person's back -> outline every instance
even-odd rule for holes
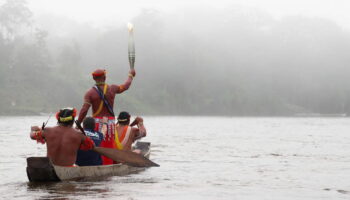
[[[76,164],[80,166],[87,166],[102,165],[102,160],[101,155],[91,150],[87,151],[78,150],[77,155]],[[95,122],[94,118],[90,117],[87,117],[83,122],[85,134],[94,141],[95,146],[99,147],[103,139],[103,134],[94,130],[95,128]]]
[[[36,140],[41,143],[46,143],[47,149],[47,156],[49,157],[53,164],[61,166],[71,166],[75,164],[78,148],[86,150],[93,149],[94,145],[93,141],[89,138],[84,136],[81,132],[73,128],[72,127],[76,114],[76,110],[72,108],[66,108],[60,110],[56,115],[58,122],[58,126],[52,127],[51,128],[47,127],[42,130],[37,126],[32,127],[30,137],[34,140]]]
[[[85,97],[84,97],[86,102],[90,102],[92,108],[92,112],[97,114],[93,116],[96,117],[101,117],[105,116],[110,117],[114,117],[108,110],[108,108],[104,106],[99,113],[98,111],[101,103],[101,98],[98,93],[97,93],[95,88],[90,88],[86,93]],[[117,85],[109,85],[105,84],[103,85],[99,85],[95,87],[99,87],[100,91],[104,91],[105,86],[106,87],[106,91],[104,94],[104,96],[107,101],[112,108],[114,107],[114,102],[116,94],[121,93],[120,87]]]
[[[83,135],[78,131],[71,127],[57,126],[55,127],[45,129],[45,138],[47,146],[47,156],[51,159],[54,164],[62,166],[70,166],[74,164],[76,159],[77,153],[76,153],[79,148],[81,144],[83,139]]]
[[[117,124],[116,129],[116,134],[118,134],[118,139],[119,141],[122,145],[122,150],[127,150],[131,151],[131,147],[134,141],[135,135],[135,131],[131,130],[134,129],[128,125],[125,125]]]
[[[127,90],[130,86],[135,75],[135,70],[130,70],[128,78],[123,85],[117,85],[113,84],[109,85],[105,83],[106,77],[106,71],[101,69],[97,69],[92,74],[94,79],[96,83],[96,85],[88,90],[85,94],[84,99],[84,103],[80,111],[79,115],[78,122],[81,123],[87,114],[90,107],[92,108],[93,117],[98,117],[102,119],[104,117],[114,117],[114,113],[111,113],[114,106],[114,102],[116,94],[122,93]],[[104,96],[104,97],[110,106],[111,110],[103,103],[99,93]],[[95,127],[98,128],[100,127]]]
[[[141,117],[137,117],[134,122],[130,124],[130,114],[127,112],[121,112],[118,117],[118,123],[116,126],[116,145],[118,149],[121,149],[131,151],[132,149],[132,144],[138,139],[146,136],[146,130],[143,124],[143,120]],[[138,128],[134,127],[132,127],[136,125],[138,126]]]

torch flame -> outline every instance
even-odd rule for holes
[[[127,27],[128,27],[129,32],[133,31],[133,24],[129,23],[128,23]]]

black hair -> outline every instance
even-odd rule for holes
[[[58,124],[65,126],[71,126],[73,125],[76,112],[76,110],[72,108],[64,108],[66,109],[62,109],[58,112],[56,117],[58,121]],[[68,118],[71,117],[71,119],[63,120],[61,119]]]
[[[94,130],[95,128],[95,119],[92,117],[86,117],[83,122],[83,128],[86,129]]]
[[[128,112],[124,111],[123,111],[119,113],[118,119],[118,123],[122,125],[129,125],[130,121],[130,114]]]

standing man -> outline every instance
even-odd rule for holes
[[[40,143],[45,144],[46,142],[47,150],[47,157],[51,160],[54,165],[65,166],[73,166],[76,160],[77,154],[77,149],[85,150],[89,150],[94,148],[94,142],[90,138],[85,136],[79,131],[73,128],[72,128],[76,114],[76,109],[72,108],[65,108],[56,113],[56,117],[58,122],[56,127],[47,127],[43,130],[37,126],[32,126],[30,135],[31,139],[36,140]]]
[[[130,86],[135,75],[135,70],[131,69],[129,72],[128,78],[124,84],[120,85],[109,85],[105,83],[106,79],[106,71],[102,69],[96,69],[92,74],[92,76],[95,81],[95,86],[87,91],[84,97],[84,103],[79,113],[78,122],[81,123],[84,119],[90,107],[92,107],[92,115],[96,122],[95,130],[101,132],[101,129],[104,122],[102,122],[103,117],[108,117],[107,126],[107,132],[101,144],[101,147],[111,148],[115,148],[115,139],[114,135],[115,125],[115,115],[113,110],[114,104],[115,95],[123,92],[127,90]],[[102,160],[104,165],[113,164],[113,160],[106,157],[102,156]]]

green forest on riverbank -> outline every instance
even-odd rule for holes
[[[319,113],[324,114],[349,113],[350,109],[350,55],[350,32],[340,27],[335,23],[326,19],[291,16],[276,20],[264,12],[247,14],[230,7],[218,17],[214,15],[215,10],[197,10],[195,16],[186,11],[181,17],[165,14],[156,10],[145,10],[132,20],[135,26],[136,58],[136,78],[130,89],[116,98],[115,111],[127,110],[133,113],[153,115],[223,115],[246,116],[287,116],[303,113]],[[108,72],[107,83],[121,84],[126,80],[128,73],[127,45],[128,35],[126,27],[117,25],[102,29],[88,24],[80,24],[71,20],[54,16],[35,16],[23,0],[7,0],[0,8],[0,115],[31,115],[54,112],[62,107],[69,106],[80,108],[84,94],[93,84],[90,73],[96,68],[105,68]]]

